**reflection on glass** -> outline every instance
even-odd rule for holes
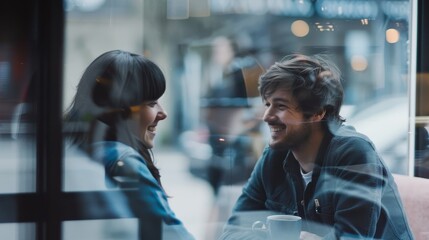
[[[2,150],[2,161],[0,161],[0,193],[34,192],[36,188],[35,177],[35,145],[32,136],[27,137],[31,139],[24,139],[24,137],[20,137],[17,139],[13,139],[9,137],[2,138],[0,141],[0,147]]]
[[[36,239],[35,236],[35,224],[29,223],[2,223],[0,226],[1,239],[14,240],[31,240]]]
[[[186,215],[191,205],[201,217],[198,222],[210,221],[206,217],[212,206],[207,199],[218,200],[215,193],[220,185],[242,185],[265,144],[266,128],[261,118],[262,106],[258,95],[257,82],[260,73],[287,54],[294,52],[306,54],[328,53],[342,71],[345,96],[342,115],[361,132],[369,136],[375,143],[378,151],[393,172],[406,174],[408,170],[408,97],[409,65],[409,17],[410,1],[337,1],[333,0],[311,1],[220,0],[216,1],[185,0],[181,1],[132,0],[128,1],[105,1],[99,7],[88,12],[75,5],[67,8],[64,88],[64,106],[68,106],[82,71],[94,57],[107,50],[114,49],[124,49],[141,53],[152,58],[165,70],[168,86],[163,104],[170,117],[159,131],[159,152],[164,153],[165,149],[174,149],[176,154],[158,158],[163,169],[163,177],[170,178],[165,184],[168,193],[174,196],[171,200],[173,207]],[[65,160],[65,191],[95,190],[104,189],[103,169],[72,148],[67,148]],[[198,194],[205,195],[188,201],[181,200]],[[198,192],[185,186],[199,184]],[[194,219],[187,219],[185,223],[196,224]],[[176,158],[183,158],[179,165]]]
[[[108,220],[96,220],[74,221],[69,221],[63,222],[63,236],[62,240],[102,240],[106,239],[113,240],[138,240],[138,219],[110,219]]]
[[[31,25],[33,12],[25,10],[20,6],[20,15],[15,14],[18,8],[14,8],[12,4],[7,4],[2,10],[0,25],[2,32],[2,36],[0,39],[0,151],[2,155],[0,163],[0,193],[30,192],[35,191],[35,126],[34,103],[37,89],[34,76],[36,63],[35,60],[35,32]],[[30,4],[26,7],[31,10]]]
[[[83,71],[91,61],[104,52],[108,50],[119,49],[126,49],[138,53],[142,52],[143,19],[142,6],[142,1],[137,0],[127,1],[103,1],[99,0],[82,2],[69,0],[66,5],[66,26],[65,57],[64,86],[64,110],[69,106],[76,91],[77,85]],[[64,161],[65,169],[63,178],[65,191],[80,191],[101,190],[106,189],[104,181],[104,167],[90,159],[75,147],[66,143]],[[65,124],[65,132],[69,131],[67,124]]]

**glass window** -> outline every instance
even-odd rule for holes
[[[160,169],[162,182],[172,209],[197,239],[215,239],[228,216],[236,195],[234,190],[246,181],[266,143],[268,130],[262,120],[262,106],[257,87],[258,76],[272,64],[290,53],[327,54],[341,68],[345,93],[342,116],[359,131],[369,136],[393,173],[408,174],[409,119],[410,53],[410,1],[345,1],[327,0],[313,1],[217,0],[143,1],[137,0],[115,1],[111,0],[81,1],[67,0],[65,7],[66,15],[65,28],[64,111],[72,103],[78,81],[88,64],[102,53],[110,50],[119,49],[142,54],[160,66],[167,80],[167,90],[160,100],[169,117],[159,124],[153,152],[156,166]],[[90,158],[74,145],[67,143],[65,150],[64,187],[65,192],[107,190],[104,167]],[[79,226],[82,222],[66,222],[66,230]],[[84,125],[81,131],[87,131]]]
[[[65,8],[66,13],[65,28],[65,57],[64,80],[64,109],[66,110],[72,103],[76,88],[84,70],[96,57],[102,53],[110,50],[121,49],[138,53],[143,53],[143,1],[128,0],[126,1],[83,1],[81,5],[78,1],[66,1]],[[100,164],[96,163],[73,145],[66,143],[65,154],[64,191],[71,191],[98,190],[106,189],[104,181],[104,169]],[[68,131],[67,124],[64,131]]]
[[[2,234],[2,238],[7,239],[14,240],[18,240],[23,239],[28,240],[35,239],[35,225],[31,223],[3,223],[1,224],[0,225],[0,233]]]
[[[125,239],[130,240],[135,240],[139,239],[137,233],[138,225],[138,221],[135,219],[110,219],[108,220],[93,220],[71,221],[67,221],[63,223],[63,240],[73,240],[78,239],[85,240],[104,239],[121,240]]]
[[[416,93],[415,104],[416,102],[415,111],[416,116],[415,129],[415,146],[414,150],[415,162],[415,176],[429,178],[429,137],[428,133],[429,129],[429,108],[427,103],[429,94],[429,60],[425,52],[429,51],[424,41],[428,36],[428,34],[425,30],[425,24],[428,20],[429,16],[424,10],[427,5],[424,1],[419,1],[418,18],[418,22],[422,23],[421,25],[416,27],[417,45],[416,77]]]
[[[375,144],[377,150],[393,173],[429,178],[429,110],[426,103],[429,90],[427,36],[424,0],[371,0],[166,0],[64,0],[64,26],[59,23],[61,1],[29,1],[25,4],[2,0],[0,20],[0,197],[0,236],[7,239],[139,239],[142,232],[158,236],[159,219],[145,219],[143,214],[154,209],[141,204],[143,197],[134,178],[111,178],[106,175],[106,166],[90,157],[82,146],[72,142],[70,136],[89,133],[94,115],[86,115],[82,122],[63,121],[63,129],[50,126],[62,117],[56,108],[56,96],[62,97],[62,111],[65,116],[73,102],[78,83],[87,66],[102,53],[118,49],[140,54],[157,64],[165,75],[167,87],[165,93],[158,101],[168,118],[146,128],[156,136],[153,149],[143,156],[153,158],[154,165],[160,172],[161,191],[155,192],[174,223],[178,218],[196,239],[217,239],[241,190],[267,142],[268,130],[262,119],[263,107],[258,90],[258,77],[275,62],[292,53],[329,55],[342,71],[345,94],[341,115],[360,132],[366,134]],[[177,233],[184,234],[182,230],[163,224],[162,229],[167,239],[177,239]],[[61,138],[61,133],[64,137],[64,151],[48,147]],[[150,165],[149,172],[157,182],[157,170]],[[58,71],[63,73],[63,85],[56,81]],[[412,13],[417,13],[419,26],[414,26]],[[55,59],[63,56],[57,50],[64,45],[64,59]],[[58,32],[64,27],[64,44]],[[417,58],[416,76],[414,80],[414,58]],[[410,36],[417,36],[418,40],[415,46]],[[63,63],[63,72],[56,63]],[[417,46],[417,56],[411,55]],[[416,1],[420,8],[415,12]]]
[[[36,187],[35,182],[35,159],[36,155],[35,132],[36,119],[34,113],[36,92],[34,79],[35,69],[37,65],[35,61],[36,53],[36,48],[35,33],[32,31],[33,27],[33,19],[34,15],[31,9],[32,4],[26,4],[25,8],[21,9],[15,4],[4,4],[9,11],[2,11],[0,19],[0,24],[2,31],[2,36],[0,39],[0,144],[2,155],[0,163],[0,193],[34,192]],[[17,15],[14,13],[20,9],[22,16]]]

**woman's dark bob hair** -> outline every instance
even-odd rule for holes
[[[131,107],[139,105],[146,101],[151,101],[158,100],[164,93],[166,89],[166,83],[165,78],[160,68],[153,62],[141,55],[119,50],[112,50],[104,53],[91,62],[84,72],[77,87],[76,95],[71,105],[65,115],[65,124],[66,135],[72,142],[92,156],[92,143],[99,141],[119,141],[132,147],[142,155],[154,177],[160,182],[160,177],[158,169],[154,166],[150,151],[143,143],[136,134],[128,129],[126,122],[131,115]]]
[[[80,142],[88,140],[85,133],[88,129],[88,124],[93,124],[96,119],[106,124],[110,127],[116,128],[121,121],[129,116],[130,112],[130,107],[139,105],[145,101],[157,100],[163,95],[166,89],[166,83],[165,78],[160,68],[154,63],[141,55],[136,54],[120,50],[112,50],[104,53],[91,62],[84,72],[77,87],[76,95],[70,107],[66,112],[65,119],[70,135],[74,142]]]
[[[159,67],[151,61],[140,55],[120,50],[112,50],[104,53],[95,59],[87,68],[83,74],[77,88],[77,92],[69,112],[69,117],[75,120],[90,120],[100,114],[116,110],[127,109],[132,106],[138,105],[145,101],[157,100],[164,94],[166,87],[165,77]]]

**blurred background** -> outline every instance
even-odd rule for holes
[[[69,0],[65,2],[66,16],[64,86],[64,107],[68,106],[82,71],[96,56],[105,51],[118,48],[141,53],[160,64],[168,79],[168,89],[162,100],[170,116],[163,126],[161,137],[157,139],[161,144],[181,147],[190,158],[192,172],[208,180],[216,189],[217,181],[234,181],[246,179],[233,179],[237,174],[220,173],[220,171],[234,171],[235,166],[240,173],[247,174],[252,167],[264,144],[264,126],[261,122],[261,103],[257,89],[257,77],[274,62],[291,53],[315,54],[320,53],[329,55],[342,71],[345,94],[343,115],[360,130],[369,135],[376,143],[394,172],[405,174],[409,172],[407,160],[408,152],[410,53],[410,21],[411,3],[407,1],[345,1],[329,0],[313,1],[307,0],[285,1],[256,0],[227,0],[215,1],[203,0],[147,1]]]
[[[143,54],[160,66],[167,78],[167,92],[160,100],[170,116],[159,127],[154,154],[173,209],[197,239],[215,239],[223,222],[227,217],[234,200],[228,193],[229,187],[243,186],[266,143],[268,130],[262,121],[263,106],[257,90],[258,77],[273,63],[292,53],[329,55],[342,71],[345,94],[342,116],[359,131],[369,136],[374,142],[378,151],[393,173],[429,178],[428,138],[429,110],[427,105],[429,93],[428,67],[422,56],[425,48],[417,43],[425,41],[424,23],[427,18],[422,1],[394,0],[123,0],[64,0],[60,6],[63,13],[63,21],[54,26],[63,34],[58,47],[61,53],[58,69],[61,80],[57,88],[40,84],[38,71],[43,53],[35,50],[45,47],[39,37],[44,31],[36,31],[43,22],[33,21],[37,16],[34,6],[51,8],[52,4],[20,6],[10,5],[2,8],[2,34],[0,44],[0,146],[3,157],[0,161],[0,194],[7,194],[11,213],[3,218],[20,216],[15,207],[17,194],[37,193],[39,189],[40,170],[58,162],[57,167],[62,170],[55,175],[60,181],[59,192],[80,192],[105,191],[103,169],[74,148],[61,145],[55,156],[39,153],[46,141],[39,135],[50,132],[59,138],[64,129],[40,125],[43,118],[58,117],[70,105],[81,75],[91,61],[105,51],[119,49]],[[137,239],[137,219],[71,220],[60,223],[61,239]],[[34,239],[39,225],[31,223],[9,223],[5,220],[0,225],[0,234],[10,239]],[[38,103],[51,95],[58,97],[59,112],[39,111],[47,107]],[[81,205],[80,211],[90,211],[89,206]],[[45,157],[45,165],[39,165],[39,159]]]

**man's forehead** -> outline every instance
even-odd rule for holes
[[[290,89],[284,88],[279,88],[275,89],[272,89],[265,97],[266,100],[270,99],[271,100],[277,100],[292,101],[293,99],[292,91]]]
[[[288,89],[280,88],[281,89],[276,89],[274,90],[269,94],[265,96],[264,101],[272,102],[273,103],[277,102],[278,103],[285,103],[293,105],[298,105],[297,102],[297,101],[292,93],[292,91]]]

